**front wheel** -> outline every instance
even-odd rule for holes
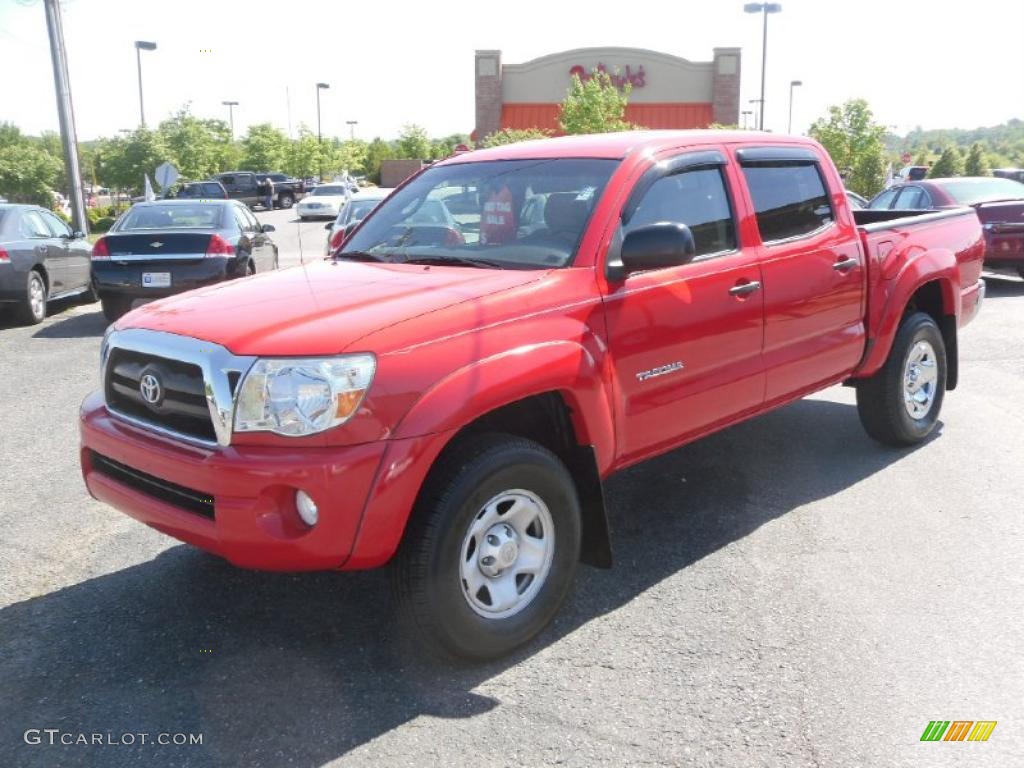
[[[916,444],[925,439],[935,428],[945,393],[947,365],[945,344],[939,328],[929,315],[918,312],[905,318],[898,331],[886,362],[875,375],[858,383],[856,388],[858,413],[863,426],[871,437],[885,444],[900,447]]]
[[[407,528],[393,573],[402,613],[414,634],[434,650],[477,659],[497,658],[536,636],[553,618],[568,592],[579,558],[581,529],[579,500],[571,477],[560,459],[539,444],[509,435],[491,434],[467,437],[445,454],[432,470]]]
[[[279,204],[281,208],[285,209],[289,209],[293,206],[294,202],[294,197],[291,193],[286,193],[279,196]]]

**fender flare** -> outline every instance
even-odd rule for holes
[[[481,416],[511,403],[544,393],[559,392],[570,409],[572,422],[579,444],[593,446],[601,474],[612,464],[614,453],[614,429],[611,399],[606,390],[601,364],[581,342],[556,341],[522,346],[470,363],[447,376],[422,395],[394,429],[394,439],[408,438],[460,429]]]
[[[943,315],[959,318],[961,311],[961,296],[958,264],[955,254],[947,249],[931,249],[907,261],[894,277],[888,278],[882,265],[882,280],[876,286],[876,292],[884,298],[879,317],[875,319],[865,355],[853,376],[859,378],[869,377],[878,371],[888,358],[907,305],[915,293],[925,284],[938,282],[942,298]]]

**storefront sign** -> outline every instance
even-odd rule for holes
[[[634,72],[628,64],[624,71],[616,70],[610,72],[603,63],[598,63],[596,71],[608,74],[613,84],[620,89],[624,88],[627,83],[634,88],[643,88],[646,84],[645,80],[646,74],[642,64]],[[591,78],[594,70],[588,69],[581,65],[575,65],[570,70],[570,76],[575,75],[585,82]]]

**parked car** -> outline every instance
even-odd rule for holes
[[[236,201],[166,200],[138,203],[118,219],[106,235],[98,239],[92,250],[92,267],[96,291],[99,295],[105,316],[112,322],[128,312],[135,300],[166,296],[230,279],[276,269],[278,265],[278,248],[268,236],[275,228],[268,224],[261,224],[246,206]]]
[[[569,590],[578,562],[612,564],[601,481],[624,468],[842,381],[855,385],[860,418],[869,435],[888,445],[914,445],[933,434],[946,391],[958,385],[959,329],[976,315],[983,296],[981,227],[972,210],[961,208],[930,215],[850,210],[837,172],[824,148],[809,138],[717,131],[636,132],[558,138],[475,151],[438,162],[395,191],[352,234],[335,257],[266,277],[197,291],[140,308],[116,323],[102,344],[103,389],[86,398],[80,413],[82,471],[90,494],[153,527],[246,567],[285,571],[366,569],[390,562],[403,614],[418,640],[445,653],[490,659],[527,641],[549,624]],[[424,204],[454,189],[478,191],[477,227],[420,222]],[[528,192],[546,195],[543,227],[521,236],[516,223]]]
[[[992,175],[996,177],[1009,179],[1024,183],[1024,169],[1018,168],[1005,168],[1001,169],[992,169]]]
[[[862,209],[867,207],[869,202],[866,198],[856,193],[846,189],[846,193],[851,209]]]
[[[249,207],[263,206],[264,202],[263,196],[260,192],[260,181],[269,176],[274,182],[274,207],[289,209],[304,195],[302,182],[277,173],[256,173],[244,171],[232,171],[214,175],[212,179],[222,184],[230,198],[241,201]]]
[[[82,232],[74,231],[61,219],[50,211],[35,205],[0,204],[0,305],[13,305],[18,319],[25,324],[36,324],[45,319],[48,301],[77,294],[89,301],[96,301],[90,278],[90,246]]]
[[[350,232],[392,192],[393,188],[386,188],[374,187],[360,190],[351,196],[338,214],[333,222],[326,225],[327,235],[327,253],[339,249],[347,231]]]
[[[297,212],[301,220],[307,220],[313,218],[335,218],[351,196],[348,186],[344,184],[329,183],[317,186],[297,205]]]
[[[918,182],[893,186],[877,195],[870,203],[871,210],[942,210],[966,205],[975,209],[983,226],[985,241],[985,267],[993,271],[1024,275],[1024,184],[1010,179],[987,177],[958,177],[945,179],[930,179]]]
[[[219,181],[211,181],[191,182],[183,184],[170,195],[174,199],[219,199],[224,200],[229,199],[229,195],[224,187]]]

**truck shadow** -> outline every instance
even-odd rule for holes
[[[42,327],[33,334],[34,338],[67,339],[72,338],[102,337],[109,324],[98,305],[96,311],[82,314],[69,315],[58,320],[45,323]]]
[[[997,299],[1024,296],[1024,280],[1011,277],[996,276],[985,274],[986,286],[986,299]]]
[[[239,570],[187,546],[174,546],[153,560],[7,607],[0,612],[0,689],[0,765],[93,765],[117,765],[149,760],[186,765],[321,765],[417,717],[470,718],[502,705],[500,700],[473,693],[475,688],[591,621],[630,602],[637,595],[779,516],[856,484],[907,455],[875,445],[862,433],[854,407],[830,401],[804,400],[619,474],[606,484],[617,564],[610,572],[582,568],[574,592],[555,623],[538,640],[509,658],[479,666],[430,661],[395,628],[387,571],[345,574],[274,575]],[[22,733],[31,728],[57,728],[74,733],[202,732],[203,746],[25,746]]]

